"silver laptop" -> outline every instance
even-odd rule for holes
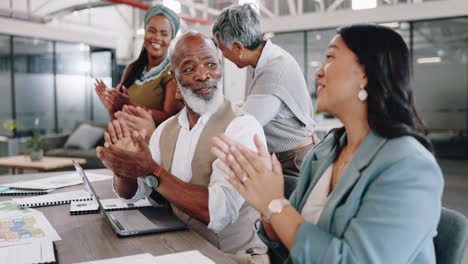
[[[80,165],[74,161],[73,162],[76,170],[83,180],[86,189],[93,195],[103,212],[105,217],[110,224],[113,230],[117,235],[122,237],[154,233],[172,231],[186,229],[186,225],[171,212],[169,208],[165,207],[152,207],[134,208],[126,210],[112,211],[106,211],[102,209],[103,207],[99,197],[90,183],[84,171]]]

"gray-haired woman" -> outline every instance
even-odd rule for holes
[[[269,40],[263,40],[261,32],[261,25],[259,15],[249,3],[230,7],[223,10],[216,20],[212,30],[216,40],[224,56],[240,68],[248,67],[245,102],[243,108],[260,122],[264,128],[269,152],[276,153],[283,168],[283,174],[299,176],[299,168],[306,153],[315,143],[314,137],[313,108],[312,103],[303,74],[298,64],[291,55]]]

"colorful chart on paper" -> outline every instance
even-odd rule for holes
[[[26,238],[37,237],[41,237],[45,236],[45,232],[40,228],[37,227],[38,224],[34,216],[25,216],[21,217],[7,219],[0,219],[0,241],[12,241],[21,239]]]
[[[28,213],[32,212],[32,211],[26,208],[21,208],[17,205],[14,203],[8,201],[0,203],[0,212],[3,216],[5,214],[3,213],[15,212]]]

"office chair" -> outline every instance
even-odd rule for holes
[[[436,263],[449,264],[457,264],[461,263],[467,243],[468,235],[468,223],[466,217],[462,214],[456,211],[442,207],[441,218],[437,230],[438,234],[434,239],[436,258]]]

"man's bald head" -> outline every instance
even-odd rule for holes
[[[179,67],[180,59],[186,56],[188,52],[199,49],[201,47],[203,47],[210,52],[212,52],[213,56],[220,60],[218,53],[217,47],[213,39],[206,35],[196,31],[192,30],[183,34],[178,37],[173,41],[169,51],[170,55],[171,63],[171,68],[174,69]]]
[[[171,74],[177,83],[179,87],[186,105],[192,111],[201,115],[207,112],[216,110],[223,102],[222,87],[222,68],[220,58],[218,55],[218,51],[212,39],[202,33],[191,31],[182,35],[174,41],[170,51],[171,61]]]

